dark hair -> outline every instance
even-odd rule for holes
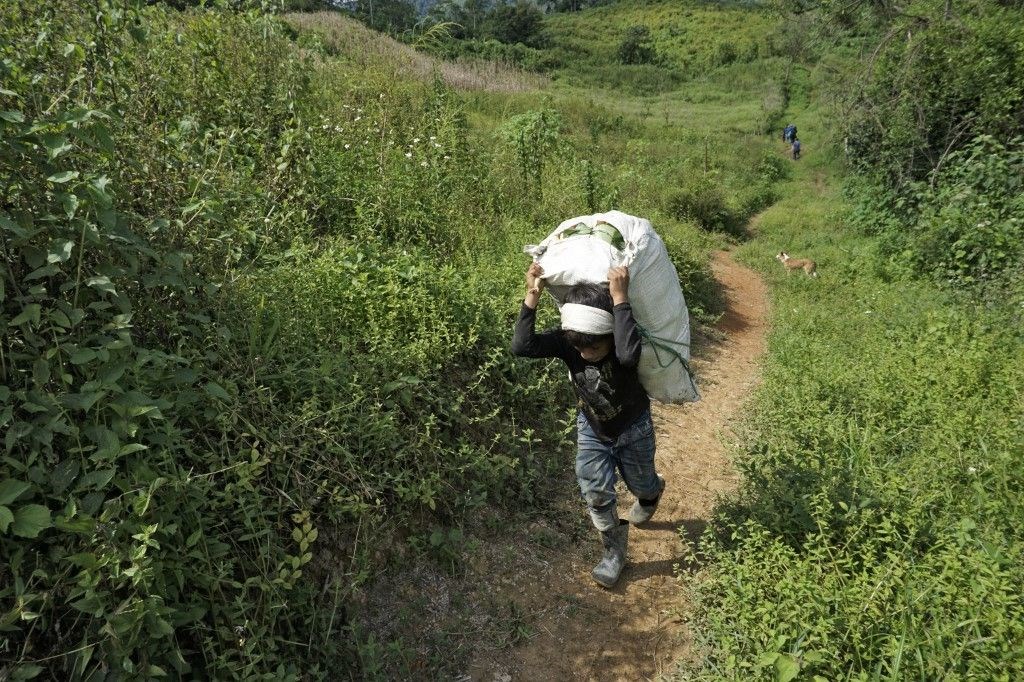
[[[609,291],[605,285],[589,283],[574,285],[566,295],[564,302],[584,305],[601,309],[613,314],[613,303]],[[611,334],[597,335],[571,330],[563,330],[564,338],[573,346],[577,348],[585,348],[590,347],[614,335]]]

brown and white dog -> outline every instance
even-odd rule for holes
[[[775,258],[781,262],[788,272],[798,269],[802,269],[809,276],[817,277],[816,264],[813,260],[807,259],[796,259],[791,257],[786,252],[782,251]]]

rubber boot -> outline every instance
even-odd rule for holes
[[[659,491],[657,496],[651,505],[647,505],[641,504],[640,500],[636,501],[629,512],[628,521],[634,524],[642,524],[649,520],[655,512],[666,485],[664,478],[658,474],[659,486]]]
[[[629,522],[621,519],[618,526],[608,531],[601,531],[600,535],[604,548],[604,554],[602,559],[592,571],[592,576],[596,582],[606,588],[612,588],[617,582],[626,563],[626,554],[629,526]]]

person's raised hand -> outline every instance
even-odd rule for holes
[[[629,271],[627,267],[623,266],[617,266],[609,269],[607,276],[609,283],[609,290],[614,304],[618,304],[628,302]]]
[[[539,302],[541,292],[544,286],[543,274],[543,270],[539,264],[534,261],[529,267],[526,273],[526,286],[527,292],[525,300],[525,304],[531,308],[535,308]]]
[[[528,293],[538,294],[542,291],[544,286],[543,273],[543,269],[538,263],[534,262],[529,267],[526,273],[526,285]]]

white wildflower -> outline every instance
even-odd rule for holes
[[[412,157],[412,153],[410,152],[406,152],[405,155],[406,158],[410,158]]]
[[[974,466],[968,467],[968,470],[967,470],[969,474],[974,474],[978,471],[977,470]]]
[[[419,164],[423,167],[425,167],[428,165],[427,161],[423,161]]]
[[[413,139],[413,144],[416,144],[420,142],[420,137],[419,139],[418,137]]]
[[[351,145],[348,143],[347,142],[344,146],[345,149],[350,149]]]

